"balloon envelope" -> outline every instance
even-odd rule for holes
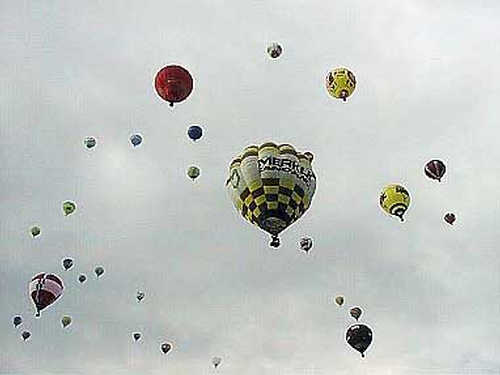
[[[216,369],[220,364],[222,360],[220,357],[214,357],[212,360],[212,364],[213,364]]]
[[[63,328],[64,328],[71,324],[72,320],[71,317],[67,316],[64,316],[61,320],[61,321]]]
[[[270,57],[274,59],[278,58],[282,53],[283,49],[282,48],[278,43],[274,42],[275,43],[271,43],[267,48],[267,52]]]
[[[32,236],[34,237],[38,236],[41,232],[40,228],[37,226],[35,226],[30,229],[30,231]]]
[[[356,79],[353,73],[349,70],[345,68],[336,68],[328,73],[326,79],[326,87],[328,92],[332,97],[346,101],[347,97],[351,96],[354,91],[356,87]]]
[[[234,206],[244,219],[268,233],[272,236],[271,246],[275,247],[279,246],[278,235],[301,217],[309,208],[316,189],[316,178],[311,165],[314,156],[310,152],[301,153],[295,150],[294,146],[287,144],[278,145],[268,142],[258,146],[253,145],[245,148],[230,164],[228,177],[225,184]]]
[[[200,170],[198,167],[194,166],[190,166],[188,169],[187,173],[188,177],[189,177],[193,180],[200,176]]]
[[[63,204],[63,211],[65,215],[66,216],[67,216],[73,213],[76,209],[76,205],[74,202],[70,201],[65,201]]]
[[[78,279],[80,283],[84,283],[85,282],[87,278],[86,275],[82,274],[80,274],[78,278]]]
[[[99,277],[104,274],[104,268],[101,266],[99,266],[95,268],[95,275],[96,273],[97,277]]]
[[[175,65],[170,65],[161,69],[157,74],[155,78],[155,88],[159,96],[166,101],[170,103],[170,107],[175,103],[185,100],[191,93],[193,89],[193,79],[190,73],[183,67]]]
[[[361,353],[362,357],[364,357],[364,353],[370,345],[372,341],[373,335],[371,329],[367,326],[363,324],[356,324],[349,327],[346,333],[346,340],[349,345],[356,350]]]
[[[13,319],[13,323],[16,328],[18,325],[22,324],[22,317],[20,316],[15,316]]]
[[[188,130],[188,134],[189,138],[195,141],[201,138],[203,133],[202,129],[200,126],[196,125],[191,125]]]
[[[31,335],[31,333],[27,331],[24,331],[21,336],[22,336],[23,340],[26,341]]]
[[[134,134],[130,136],[130,141],[134,147],[135,147],[141,144],[143,139],[141,135],[139,134]]]
[[[145,296],[145,293],[140,291],[138,291],[136,295],[136,297],[139,303]]]
[[[135,341],[137,341],[141,338],[141,334],[139,333],[133,333],[133,337]]]
[[[337,296],[335,299],[335,301],[338,306],[342,306],[344,302],[344,297],[342,296]]]
[[[454,214],[452,213],[448,213],[444,216],[444,220],[451,225],[455,222],[456,218]]]
[[[425,175],[430,178],[436,180],[440,182],[442,177],[443,177],[446,172],[446,167],[444,163],[440,160],[435,159],[430,161],[425,165],[424,170]]]
[[[73,265],[73,260],[70,258],[64,258],[62,262],[63,267],[65,270],[69,270]]]
[[[96,144],[96,139],[93,137],[86,137],[84,141],[85,146],[89,149],[93,148]]]
[[[37,316],[39,316],[41,311],[53,303],[62,296],[64,288],[63,282],[58,276],[54,274],[40,273],[33,277],[29,285],[29,294],[34,304],[37,311]]]
[[[379,200],[380,205],[383,210],[387,213],[394,216],[398,217],[401,221],[405,221],[404,220],[403,216],[408,209],[410,204],[410,197],[409,193],[403,186],[396,184],[390,184],[385,187],[380,195]]]
[[[300,247],[303,251],[307,252],[311,249],[313,245],[313,241],[312,238],[308,237],[303,237],[300,241]]]
[[[350,309],[350,314],[354,319],[358,320],[360,317],[362,313],[362,312],[361,308],[357,307],[354,307]]]

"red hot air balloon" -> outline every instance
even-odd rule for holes
[[[29,292],[37,311],[36,316],[40,317],[40,311],[44,309],[53,303],[62,295],[64,288],[62,281],[59,277],[53,274],[40,273],[33,277],[29,285]]]
[[[446,167],[444,163],[442,161],[438,160],[431,160],[426,164],[424,168],[424,172],[426,176],[432,179],[437,180],[440,182],[446,171]]]
[[[456,219],[455,215],[452,213],[448,213],[444,216],[444,220],[451,225],[453,225],[453,224]]]
[[[161,69],[157,74],[155,78],[155,88],[159,96],[166,101],[170,103],[170,107],[175,103],[185,100],[190,94],[193,88],[193,79],[189,72],[183,67],[175,65],[170,65]]]

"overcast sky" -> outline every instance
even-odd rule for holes
[[[500,285],[498,249],[499,182],[498,112],[500,96],[499,1],[426,0],[110,1],[0,1],[0,374],[128,375],[135,374],[215,375],[210,358],[221,356],[220,375],[441,374],[500,374]],[[283,234],[279,251],[268,248],[268,235],[242,220],[223,189],[230,160],[248,145],[270,141],[292,143],[298,150],[313,152],[317,189],[308,213]],[[194,76],[194,90],[188,99],[171,109],[152,89],[155,73],[167,64],[181,64]],[[28,280],[40,270],[61,275],[66,287],[63,297],[36,319],[27,291]],[[362,322],[372,326],[375,338],[364,360],[344,342],[345,331],[353,321],[347,314],[353,304],[363,307]],[[402,183],[413,198],[405,223],[386,215],[378,206],[379,192],[388,183]],[[323,84],[327,71],[342,65],[354,71],[359,85],[346,103],[330,98]],[[423,165],[432,158],[441,158],[449,169],[442,183],[429,180],[423,174]],[[185,136],[188,125],[199,122],[206,133],[195,145]],[[275,61],[266,56],[266,46],[273,40],[283,44],[283,55]],[[298,250],[298,240],[306,233],[315,239],[309,256]],[[75,214],[64,218],[60,204],[69,198],[79,205]],[[201,175],[193,184],[184,173],[191,163],[201,167]],[[135,131],[145,137],[141,147],[133,148],[127,139]],[[90,151],[83,146],[84,137],[96,136],[98,145]],[[63,272],[61,258],[74,257],[75,268]],[[173,342],[173,350],[166,357],[159,349],[163,341]],[[452,227],[441,219],[449,210],[458,216]],[[97,281],[92,271],[97,264],[105,267],[106,274]],[[332,303],[335,295],[344,294],[347,302],[341,309]],[[68,313],[74,323],[63,331],[59,320]],[[41,226],[41,235],[33,240],[28,231],[33,224]],[[14,330],[12,316],[22,314],[24,325]],[[139,305],[134,298],[138,288],[147,294]],[[24,328],[33,333],[26,343],[19,336]],[[82,286],[76,279],[83,271],[90,278]],[[141,342],[132,342],[135,330],[143,333]]]

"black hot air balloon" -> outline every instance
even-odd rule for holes
[[[426,164],[424,168],[424,172],[426,176],[432,179],[437,180],[440,182],[446,171],[446,167],[444,163],[441,161],[436,159],[430,161]]]
[[[371,329],[367,326],[363,324],[355,324],[348,328],[346,335],[346,340],[349,345],[360,353],[363,358],[365,357],[364,353],[370,345],[372,341],[372,337],[373,335]]]
[[[444,216],[444,220],[452,226],[456,219],[456,216],[452,213],[448,213]]]

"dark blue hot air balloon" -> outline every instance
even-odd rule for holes
[[[142,136],[139,134],[134,134],[130,136],[130,141],[134,147],[135,147],[141,144],[143,139],[142,140]]]
[[[197,125],[194,125],[190,126],[187,133],[188,133],[189,138],[195,141],[201,138],[203,132],[201,127]]]

